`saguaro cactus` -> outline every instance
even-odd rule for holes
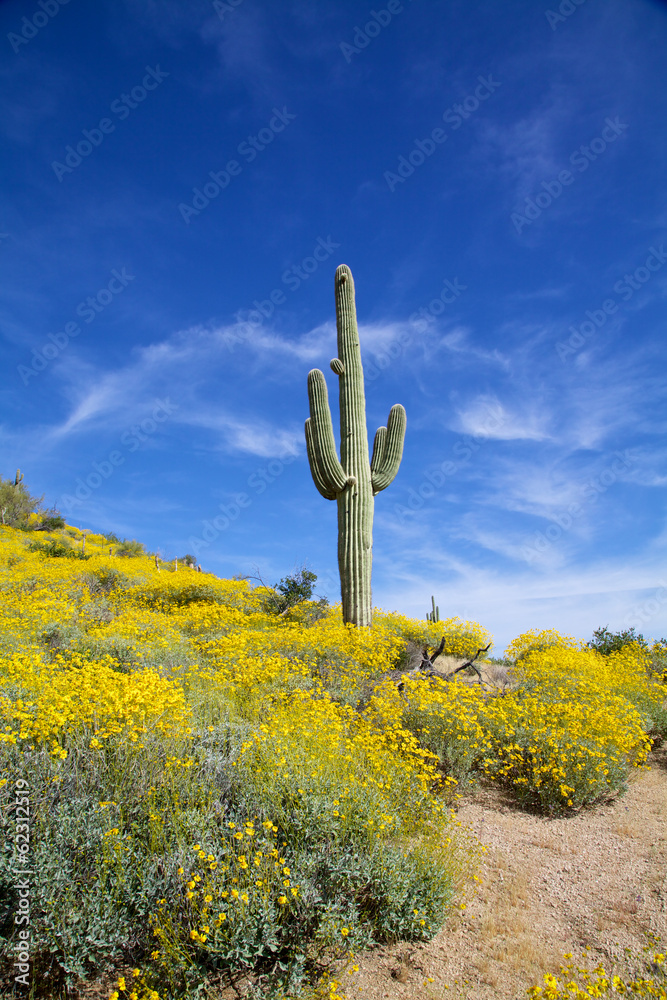
[[[371,573],[372,569],[372,530],[375,495],[393,482],[401,461],[406,423],[405,409],[399,404],[392,406],[386,427],[381,427],[376,431],[370,464],[367,434],[364,386],[352,274],[345,264],[336,269],[335,281],[338,357],[331,360],[330,367],[339,378],[341,457],[337,457],[324,374],[318,369],[310,370],[308,377],[308,392],[311,417],[305,421],[305,433],[311,473],[316,487],[322,496],[338,503],[338,558],[341,586],[343,621],[360,626],[370,626],[372,619]]]
[[[435,605],[434,597],[432,594],[432,612],[427,613],[426,620],[432,622],[440,622],[439,611],[439,607]]]

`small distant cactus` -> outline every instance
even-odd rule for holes
[[[20,471],[20,469],[17,469],[14,484],[15,487],[18,487],[19,485],[23,480],[23,475]]]
[[[435,605],[434,597],[432,594],[432,611],[426,614],[426,620],[433,623],[440,621],[439,611],[439,607]]]

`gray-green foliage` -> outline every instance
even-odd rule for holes
[[[449,856],[441,850],[417,856],[395,844],[376,844],[369,850],[368,832],[361,824],[340,842],[322,818],[331,814],[335,788],[310,818],[304,817],[299,804],[284,802],[275,839],[300,891],[291,908],[255,908],[214,953],[190,942],[182,869],[195,872],[194,843],[223,860],[235,843],[230,825],[266,819],[268,803],[261,787],[254,787],[232,762],[254,731],[254,725],[223,718],[211,732],[203,726],[187,742],[147,736],[141,756],[122,738],[108,738],[103,749],[92,749],[84,733],[70,740],[67,760],[54,760],[47,751],[4,746],[0,751],[7,785],[0,789],[0,942],[7,960],[17,900],[13,863],[15,818],[10,795],[19,777],[29,782],[31,806],[31,944],[34,980],[55,992],[107,965],[145,965],[156,944],[149,921],[164,899],[164,912],[174,917],[188,961],[164,969],[154,984],[166,1000],[194,996],[218,969],[225,968],[233,976],[251,968],[269,997],[280,982],[297,991],[315,962],[352,947],[401,938],[429,939],[438,928],[456,893]],[[164,767],[167,758],[192,757],[190,768]],[[341,918],[355,929],[349,941],[340,941]]]
[[[37,527],[46,530],[53,530],[64,526],[64,520],[55,508],[47,508],[44,503],[44,496],[38,497],[32,495],[23,481],[23,477],[18,471],[14,480],[0,478],[0,523],[10,527],[25,529],[32,527]],[[35,525],[29,525],[29,515],[36,512],[40,517],[40,521]]]
[[[145,546],[141,543],[135,540],[130,540],[124,539],[118,546],[115,551],[115,556],[128,557],[138,557],[146,554]]]
[[[648,645],[642,634],[635,634],[635,627],[615,633],[611,632],[606,625],[595,630],[593,634],[594,638],[587,643],[588,647],[604,655],[618,651],[627,645],[636,644],[645,649]]]
[[[39,552],[47,557],[86,560],[90,558],[90,556],[75,548],[64,538],[59,541],[54,539],[44,542],[36,541],[31,543],[28,547],[29,551]]]

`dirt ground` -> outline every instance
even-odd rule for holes
[[[558,975],[564,953],[571,952],[577,964],[593,966],[614,961],[619,975],[630,970],[649,975],[641,963],[628,964],[625,948],[641,959],[647,930],[662,938],[662,952],[667,949],[667,743],[649,755],[650,769],[634,773],[626,796],[567,818],[551,819],[521,811],[501,790],[489,786],[459,800],[456,817],[487,846],[479,891],[470,890],[465,909],[451,919],[431,942],[382,948],[358,957],[359,973],[344,975],[346,995],[370,1000],[459,1000],[518,1000],[548,972]],[[585,947],[591,948],[587,962],[579,961]]]

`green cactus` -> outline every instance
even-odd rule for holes
[[[440,622],[439,607],[435,605],[434,597],[432,594],[432,611],[426,614],[426,620],[430,622]]]
[[[21,471],[17,468],[14,484],[15,487],[18,487],[23,480],[23,474],[19,472]]]
[[[339,399],[341,442],[341,458],[337,457],[325,378],[319,369],[310,370],[308,377],[310,416],[305,423],[305,433],[310,470],[316,487],[322,496],[338,503],[338,557],[344,623],[370,627],[372,619],[371,573],[372,569],[372,530],[375,495],[392,482],[398,470],[402,455],[406,423],[405,409],[399,404],[392,406],[386,427],[381,427],[376,431],[370,464],[366,423],[364,383],[356,316],[353,275],[345,264],[336,269],[335,282],[338,356],[330,361],[330,367],[339,378]]]

